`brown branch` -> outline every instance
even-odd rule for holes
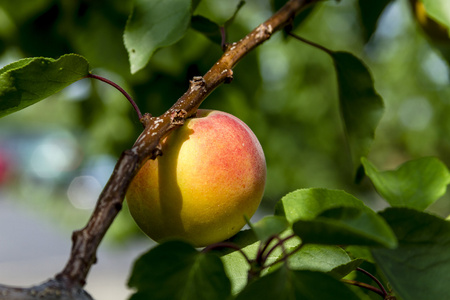
[[[290,0],[280,10],[242,39],[229,45],[223,55],[203,77],[194,77],[187,91],[169,110],[159,117],[153,117],[147,114],[140,119],[145,128],[131,149],[125,151],[119,159],[109,180],[99,198],[96,206],[86,226],[82,229],[74,232],[72,238],[73,242],[70,257],[64,269],[51,280],[31,288],[15,288],[0,286],[0,299],[38,299],[37,291],[50,286],[56,287],[47,291],[46,299],[70,299],[63,297],[62,290],[72,293],[74,299],[90,299],[83,289],[90,268],[96,261],[96,251],[105,234],[121,208],[129,184],[147,159],[154,159],[161,154],[160,141],[174,129],[183,124],[185,119],[195,114],[199,106],[212,91],[221,84],[231,82],[233,75],[232,68],[246,55],[255,48],[270,38],[273,33],[283,28],[290,23],[297,13],[308,4],[317,0]],[[15,291],[14,298],[12,291]]]

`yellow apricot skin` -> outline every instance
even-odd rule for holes
[[[155,241],[159,242],[169,239],[182,239],[191,243],[198,248],[225,240],[236,234],[245,224],[245,216],[249,218],[256,212],[263,195],[266,177],[266,165],[262,147],[254,134],[247,125],[237,118],[225,112],[206,110],[198,110],[196,117],[188,119],[183,126],[177,129],[162,142],[162,155],[153,160],[147,161],[133,180],[127,192],[127,202],[132,216],[142,231]]]

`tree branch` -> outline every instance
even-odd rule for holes
[[[273,33],[283,28],[290,23],[297,13],[307,5],[318,0],[290,0],[280,10],[238,42],[230,44],[221,57],[203,77],[194,77],[191,81],[188,89],[169,110],[159,117],[153,117],[147,114],[140,119],[145,128],[131,149],[124,151],[119,159],[109,180],[99,198],[96,206],[86,226],[80,230],[74,232],[72,238],[73,243],[70,257],[63,270],[52,279],[42,284],[29,288],[17,288],[0,285],[0,299],[36,299],[42,297],[42,291],[46,292],[45,299],[92,299],[83,289],[91,266],[96,262],[96,251],[105,234],[120,210],[129,184],[147,159],[154,159],[161,154],[160,143],[172,130],[182,125],[185,119],[195,114],[199,106],[214,89],[223,83],[231,82],[233,75],[232,68],[246,55],[255,48],[270,38]]]

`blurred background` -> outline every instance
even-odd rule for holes
[[[131,147],[142,128],[131,106],[119,92],[103,83],[84,79],[43,101],[19,112],[0,119],[0,282],[5,284],[28,285],[39,283],[61,270],[68,257],[71,232],[84,226],[121,152]],[[343,132],[338,106],[336,77],[331,60],[325,53],[277,32],[270,40],[243,59],[235,69],[233,84],[220,87],[203,103],[202,107],[226,111],[240,118],[250,126],[259,139],[265,152],[268,167],[266,191],[258,217],[272,213],[275,203],[285,194],[300,188],[321,187],[346,190],[376,209],[382,209],[386,204],[380,199],[367,179],[358,184],[353,182],[351,161]],[[369,158],[381,170],[393,169],[408,160],[426,156],[436,156],[450,166],[450,99],[449,74],[445,49],[450,41],[439,39],[440,45],[417,24],[408,0],[382,1],[388,3],[373,34],[363,26],[357,0],[321,1],[294,31],[301,36],[331,49],[349,51],[362,59],[371,70],[377,91],[383,98],[386,109],[377,131]],[[67,53],[80,53],[90,62],[92,71],[119,84],[133,96],[143,112],[159,115],[169,108],[186,90],[191,77],[204,74],[221,55],[221,47],[192,29],[176,44],[158,51],[144,70],[131,75],[122,36],[132,5],[131,1],[115,0],[33,0],[0,0],[0,68],[21,58],[41,56],[55,58]],[[153,244],[134,224],[125,206],[101,245],[98,264],[92,268],[86,289],[97,299],[124,299],[129,293],[126,283],[133,259]],[[248,0],[227,30],[229,42],[233,42],[241,38],[273,13],[270,0]],[[231,17],[239,1],[223,1],[203,0],[195,12],[221,24]],[[428,209],[444,217],[450,213],[450,203],[448,193]]]

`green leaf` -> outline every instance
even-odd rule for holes
[[[238,13],[245,3],[246,2],[241,0],[237,5],[235,10],[232,16],[228,20],[224,22],[223,26],[220,26],[219,24],[203,16],[199,15],[193,16],[191,20],[191,27],[195,30],[203,34],[213,42],[220,45],[222,44],[222,38],[221,27],[225,29],[232,24]]]
[[[45,58],[26,58],[10,64],[0,69],[0,117],[7,115],[20,110],[48,97],[69,85],[83,78],[89,74],[89,64],[83,57],[73,54],[69,54],[60,57],[59,59]]]
[[[257,222],[252,224],[249,224],[256,236],[259,240],[263,241],[288,229],[289,225],[285,217],[279,216],[266,216]]]
[[[300,220],[294,223],[293,228],[294,232],[300,237],[303,243],[341,245],[355,245],[378,246],[393,248],[397,245],[395,236],[392,231],[383,219],[374,212],[369,209],[358,208],[354,207],[337,207],[325,211],[315,219],[306,221]]]
[[[353,271],[363,263],[364,261],[363,259],[357,258],[359,259],[354,259],[344,264],[337,266],[330,271],[328,273],[338,279],[345,277],[347,275]]]
[[[369,247],[362,246],[358,246],[352,245],[354,246],[349,246],[345,248],[345,249],[350,256],[354,258],[361,259],[362,259],[369,262],[374,264],[375,262],[371,253]]]
[[[311,244],[302,246],[300,250],[288,257],[288,267],[295,270],[305,270],[325,272],[329,272],[342,265],[348,264],[351,260],[347,253],[341,248],[337,246],[323,245],[312,245]],[[296,247],[290,247],[287,252],[293,251]],[[283,258],[285,254],[281,254],[277,259]]]
[[[336,52],[328,51],[333,59],[337,75],[340,105],[344,124],[349,145],[356,177],[358,177],[360,170],[360,159],[368,154],[369,150],[374,138],[375,130],[383,114],[384,106],[381,98],[374,89],[374,84],[370,72],[363,62],[351,54],[346,52]]]
[[[157,246],[142,256],[136,261],[130,278],[128,283],[129,287],[136,288],[137,292],[129,299],[209,299],[226,299],[230,296],[231,290],[230,282],[227,277],[220,258],[212,254],[199,253],[189,244],[179,241],[170,241]]]
[[[378,265],[386,276],[396,294],[404,300],[431,299],[443,299],[450,295],[450,286],[448,282],[450,267],[450,223],[438,217],[422,212],[406,208],[389,208],[381,214],[394,231],[399,241],[399,246],[395,249],[373,249],[372,253]]]
[[[322,212],[328,209],[342,206],[349,207],[364,208],[369,209],[362,201],[343,191],[337,190],[332,190],[320,188],[312,188],[308,189],[301,189],[290,193],[283,197],[276,205],[275,210],[275,214],[281,216],[285,216],[289,223],[293,223],[298,220],[312,220]]]
[[[403,163],[397,170],[381,172],[377,170],[375,166],[363,157],[362,161],[366,174],[370,178],[379,194],[393,206],[407,207],[419,210],[423,210],[445,194],[447,185],[450,183],[450,174],[447,168],[438,158],[427,157]]]
[[[449,36],[450,34],[450,6],[448,0],[420,0],[424,3],[425,9],[428,15],[435,20],[444,25],[448,28],[449,32]]]
[[[380,0],[376,1],[358,0],[358,6],[361,16],[362,25],[364,26],[364,38],[367,43],[374,33],[376,29],[379,18],[386,7],[392,0]]]
[[[227,274],[230,279],[232,286],[232,293],[236,294],[242,290],[247,284],[248,272],[250,270],[250,266],[247,261],[239,251],[232,250],[224,248],[223,250],[214,252],[220,253]],[[261,242],[257,239],[253,231],[254,230],[243,230],[229,240],[231,242],[241,247],[242,251],[251,259],[255,259]],[[282,253],[282,247],[278,247],[273,251],[272,251],[266,261],[266,264],[270,264],[276,261]],[[284,244],[285,248],[292,248],[298,246],[301,241],[297,238],[288,239]],[[286,232],[286,236],[290,234],[290,232]],[[262,272],[263,274],[267,273],[267,270]],[[275,241],[270,244],[274,245]],[[283,237],[285,233],[281,236]]]
[[[343,299],[348,300],[359,299],[347,286],[330,276],[321,272],[305,271],[296,271],[290,270],[286,267],[282,267],[262,277],[248,285],[241,293],[237,295],[236,300],[246,300],[275,299],[279,300],[302,299],[331,299],[338,300]]]
[[[204,35],[213,42],[219,44],[219,46],[222,42],[222,38],[219,25],[205,17],[198,15],[191,17],[191,25],[192,29],[196,30]]]
[[[134,7],[126,26],[124,36],[124,43],[129,55],[130,67],[133,74],[145,67],[153,54],[158,48],[165,47],[173,44],[182,38],[188,29],[191,16],[191,0],[167,0],[163,1],[157,0],[135,0]]]
[[[214,251],[221,255],[221,259],[224,265],[225,270],[231,282],[232,290],[232,294],[235,294],[243,289],[247,283],[247,278],[250,267],[247,261],[239,251],[232,250],[224,248],[220,251]],[[231,238],[229,241],[241,247],[242,251],[250,258],[255,258],[257,253],[260,242],[256,237],[252,230],[243,230]]]

